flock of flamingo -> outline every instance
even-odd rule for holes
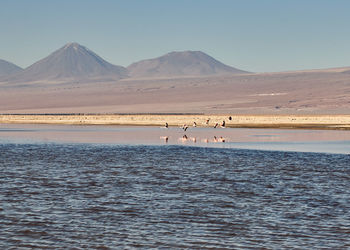
[[[227,141],[226,138],[225,138],[221,136],[220,137],[214,136],[212,140],[211,140],[207,138],[202,139],[201,141],[205,143],[214,142],[214,143],[221,142],[223,143]],[[197,142],[197,138],[195,137],[189,137],[185,134],[177,140],[183,143],[184,143],[189,141],[195,143]],[[215,125],[212,127],[215,129],[220,127],[221,128],[225,128],[226,124],[225,120],[224,119],[220,125],[219,124],[218,122],[215,122]],[[185,133],[189,128],[190,127],[186,124],[185,124],[181,127],[180,127]],[[162,136],[159,138],[165,141],[165,143],[168,143],[169,139],[169,136]],[[210,118],[209,118],[202,124],[205,126],[210,126],[209,121],[210,123]],[[197,123],[194,121],[192,126],[193,128],[197,127]],[[169,126],[167,122],[166,121],[164,128],[169,129]],[[231,115],[228,119],[231,120],[233,120],[232,119]]]

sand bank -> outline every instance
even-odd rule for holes
[[[25,124],[58,124],[91,125],[132,125],[155,126],[163,126],[167,123],[171,126],[181,126],[185,124],[192,126],[195,121],[198,127],[204,127],[213,126],[217,123],[221,124],[224,120],[226,123],[226,127],[247,128],[298,128],[321,129],[350,129],[350,115],[234,115],[230,114],[222,115],[152,115],[149,114],[109,115],[72,114],[60,115],[18,115],[0,115],[0,123]],[[209,124],[205,123],[209,118]]]

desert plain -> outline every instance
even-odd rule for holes
[[[220,125],[224,119],[227,127],[315,128],[338,129],[348,129],[350,125],[350,74],[334,70],[232,75],[228,76],[190,77],[139,79],[126,79],[113,82],[82,82],[64,83],[52,82],[48,84],[44,82],[25,84],[0,84],[0,123],[93,124],[148,125],[163,126],[166,122],[171,126],[192,125],[194,121],[200,126],[210,117],[210,126],[214,126],[217,121]],[[227,119],[231,116],[232,120]]]

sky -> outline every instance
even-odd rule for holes
[[[0,59],[4,59],[24,68],[41,59],[70,42],[76,42],[87,47],[109,62],[117,65],[126,66],[139,60],[157,57],[172,51],[199,50],[204,52],[224,63],[237,68],[254,72],[270,72],[350,66],[350,1],[346,0],[178,0],[126,0],[122,1],[114,0],[0,0]]]

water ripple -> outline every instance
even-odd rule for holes
[[[110,146],[83,144],[0,144],[0,247],[5,248],[74,248],[78,249],[93,248],[198,248],[203,249],[264,248],[350,248],[350,171],[348,155],[259,151],[171,146]]]

